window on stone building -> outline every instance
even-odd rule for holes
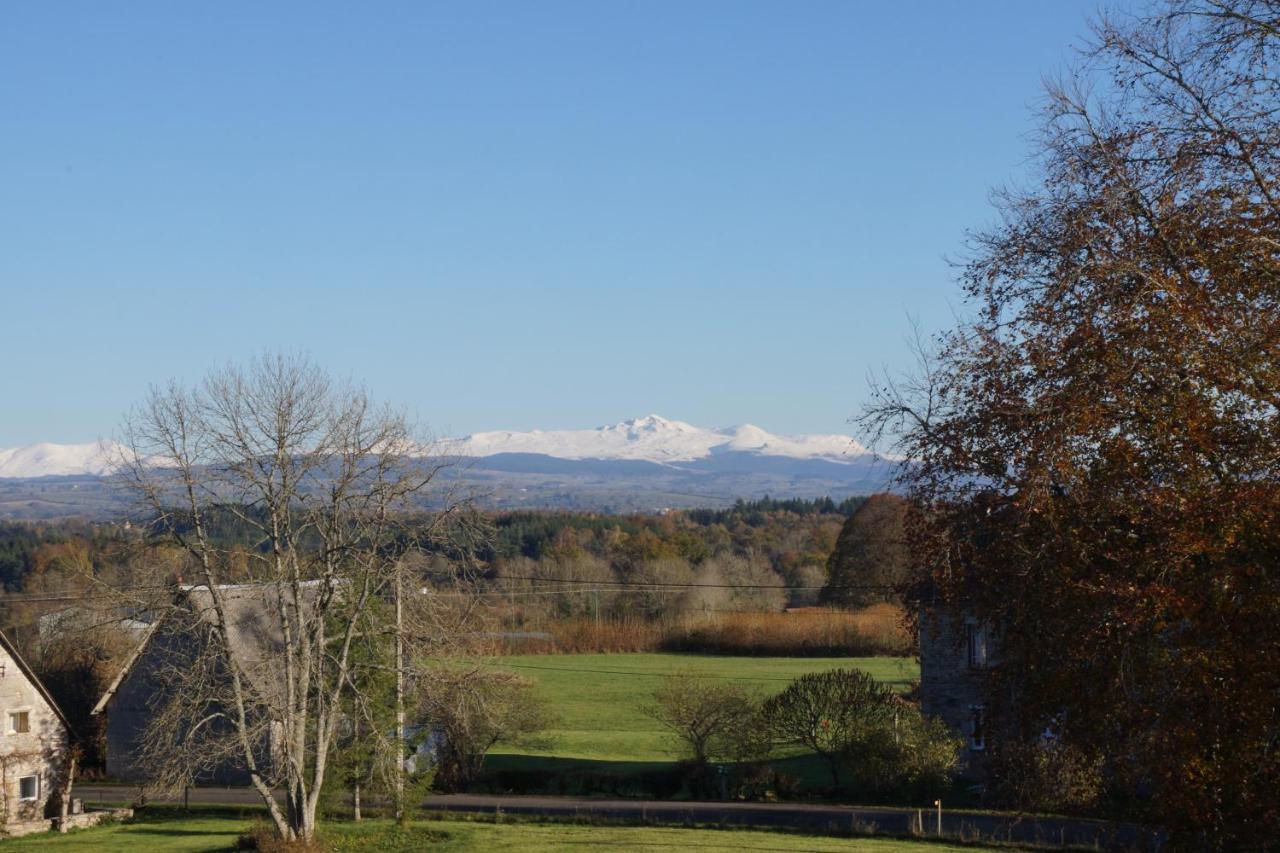
[[[969,706],[971,715],[969,748],[976,751],[984,750],[986,743],[986,730],[985,707],[981,704]]]
[[[973,622],[966,623],[966,643],[968,668],[973,669],[986,669],[988,661],[988,642],[985,628]]]
[[[9,712],[9,732],[14,734],[23,733],[28,733],[30,730],[29,711]]]
[[[39,796],[39,777],[33,775],[19,778],[19,800],[36,800]]]

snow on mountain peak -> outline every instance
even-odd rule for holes
[[[840,435],[777,435],[750,424],[718,429],[704,428],[652,414],[596,428],[576,430],[491,431],[439,442],[439,450],[460,456],[483,457],[506,453],[544,455],[563,459],[634,460],[664,464],[695,461],[715,455],[738,452],[766,456],[851,462],[870,453],[851,437]],[[101,475],[111,472],[115,445],[99,442],[63,445],[46,443],[0,450],[0,478],[83,475]]]
[[[16,448],[0,449],[0,478],[14,478],[52,476],[91,475],[98,476],[109,472],[112,467],[113,446],[99,441],[80,444],[55,444],[46,442]]]
[[[506,431],[482,432],[448,442],[449,450],[460,455],[481,457],[504,453],[540,454],[567,459],[620,459],[670,463],[695,460],[725,452],[749,452],[761,455],[826,459],[830,461],[850,461],[869,452],[849,436],[825,435],[780,436],[750,424],[720,429],[703,428],[652,414],[589,430],[559,430],[524,432]]]

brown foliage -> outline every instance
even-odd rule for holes
[[[504,650],[508,653],[648,652],[665,651],[733,655],[798,656],[838,656],[911,655],[914,651],[914,640],[903,625],[904,615],[899,606],[880,604],[855,612],[809,607],[788,612],[717,613],[662,621],[575,618],[553,623],[548,629],[553,640],[544,643],[508,642]]]
[[[846,522],[841,531],[827,564],[827,581],[822,591],[821,601],[844,606],[865,606],[876,602],[897,600],[896,588],[908,580],[912,565],[906,535],[909,502],[892,492],[872,495]]]
[[[1280,811],[1273,794],[1280,781],[1280,670],[1262,662],[1280,659],[1280,363],[1280,4],[1272,0],[1180,0],[1159,5],[1151,17],[1102,22],[1075,79],[1050,88],[1041,144],[1042,182],[1028,193],[1001,195],[1004,224],[977,238],[963,280],[973,319],[945,337],[910,382],[883,384],[865,422],[871,431],[903,435],[899,449],[914,461],[902,476],[932,523],[914,538],[915,554],[933,574],[928,596],[960,603],[998,628],[1003,645],[989,701],[1004,738],[1027,741],[1048,727],[1088,763],[1097,758],[1113,803],[1149,797],[1150,816],[1172,828],[1186,848],[1237,848],[1280,837]]]
[[[687,623],[667,632],[662,642],[662,650],[718,654],[785,656],[843,656],[910,655],[914,649],[910,634],[903,629],[901,609],[889,604],[880,604],[855,613],[817,608],[781,613],[763,612],[718,615]]]

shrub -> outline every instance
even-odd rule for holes
[[[427,683],[420,700],[423,717],[439,728],[442,736],[436,754],[435,784],[443,790],[459,790],[475,779],[489,750],[500,740],[517,743],[533,741],[551,723],[545,705],[532,690],[533,684],[526,678],[503,672],[456,672],[440,670]]]
[[[884,722],[892,720],[891,691],[863,671],[839,669],[802,675],[781,693],[767,700],[762,709],[763,718],[775,740],[802,745],[814,751],[827,765],[835,785],[840,786],[840,767],[845,757],[857,744],[870,742],[873,729],[883,730]]]
[[[306,841],[287,841],[281,838],[275,828],[262,821],[256,821],[247,832],[242,834],[237,838],[233,849],[239,851],[258,851],[258,853],[324,853],[328,847],[318,840]]]
[[[1078,749],[1055,739],[1039,738],[1029,741],[1007,740],[1002,738],[994,746],[989,756],[992,797],[997,803],[1014,807],[1055,812],[1088,811],[1096,805],[1103,786],[1101,756],[1087,755]]]
[[[838,670],[802,676],[777,696],[765,701],[761,714],[776,738],[807,746],[827,763],[835,786],[841,785],[840,769],[846,770],[850,786],[865,794],[925,799],[936,797],[949,788],[958,770],[961,741],[943,722],[924,718],[917,706],[902,699],[861,671]]]
[[[757,735],[762,729],[757,724],[758,704],[738,684],[685,672],[665,676],[655,693],[653,703],[644,709],[645,713],[668,728],[681,742],[694,765],[704,767],[712,760],[750,760],[769,750]]]
[[[876,796],[928,801],[948,791],[959,768],[959,758],[963,740],[940,720],[924,718],[917,706],[890,696],[891,715],[876,718],[873,724],[858,729],[839,756],[849,773],[850,784],[864,793]]]

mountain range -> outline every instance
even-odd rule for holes
[[[537,454],[563,459],[634,460],[663,464],[687,462],[734,452],[798,459],[825,459],[838,462],[849,462],[869,452],[850,437],[839,435],[778,436],[750,424],[720,429],[704,428],[652,414],[593,429],[519,432],[507,431],[481,432],[462,438],[442,442],[443,447],[457,455],[482,458],[506,453]]]
[[[705,428],[653,414],[591,429],[481,432],[439,441],[426,453],[443,453],[465,462],[451,475],[470,482],[490,506],[562,507],[614,511],[650,511],[667,507],[714,506],[757,497],[843,497],[885,489],[895,463],[872,452],[847,435],[777,435],[751,424],[722,428]],[[93,494],[106,499],[113,447],[105,441],[79,444],[39,444],[0,450],[0,517],[44,517],[71,514]]]

